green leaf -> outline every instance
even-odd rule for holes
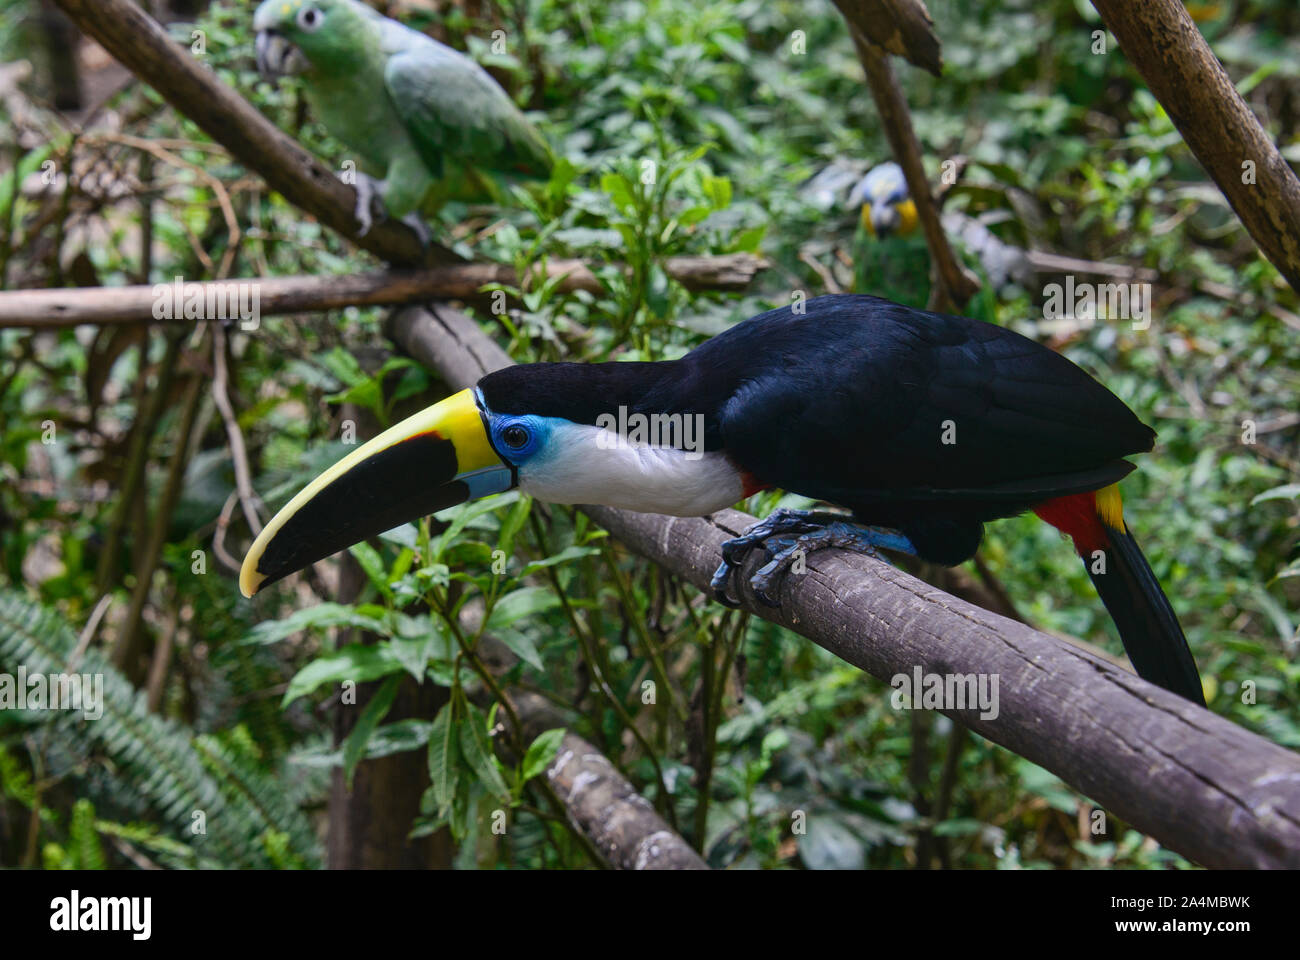
[[[497,635],[499,640],[524,661],[538,670],[544,670],[544,665],[536,646],[531,638],[514,630],[509,630]]]
[[[426,615],[418,618],[408,616],[401,621],[401,635],[392,639],[389,644],[393,654],[402,664],[405,669],[420,683],[424,678],[428,661],[438,647],[438,643],[442,638],[437,624],[431,616]]]
[[[715,209],[719,210],[727,208],[732,202],[732,186],[730,180],[724,177],[706,176],[703,183],[705,191]]]
[[[432,795],[438,808],[438,816],[443,817],[451,806],[454,797],[459,763],[459,752],[457,744],[457,724],[454,718],[453,703],[447,703],[439,712],[430,729],[428,745],[428,756]]]
[[[498,549],[504,551],[508,558],[513,551],[514,539],[528,518],[532,503],[531,497],[521,496],[501,523],[497,544]]]
[[[380,678],[403,669],[403,665],[386,644],[370,645],[352,644],[342,648],[335,653],[322,656],[303,667],[290,681],[282,702],[282,707],[326,684],[351,680],[359,683]]]
[[[433,548],[434,559],[440,559],[444,551],[457,535],[470,523],[487,513],[515,502],[520,497],[516,490],[507,493],[464,504],[441,513],[441,517],[450,520],[448,528],[440,535]]]
[[[471,768],[478,776],[483,785],[500,798],[508,797],[509,791],[498,767],[498,763],[492,751],[491,742],[487,734],[487,725],[483,714],[472,704],[466,703],[468,715],[460,725],[459,734],[459,743],[463,755]]]
[[[565,732],[565,728],[555,728],[542,732],[528,747],[522,765],[522,782],[526,782],[544,771],[553,761],[558,754]]]
[[[351,788],[355,768],[364,755],[368,743],[373,732],[391,708],[401,680],[401,676],[390,676],[369,701],[345,742],[343,748],[343,757],[345,778],[348,788]]]
[[[628,213],[635,209],[636,201],[632,192],[630,181],[624,175],[617,173],[606,173],[601,177],[600,184],[601,188],[610,198],[614,204],[621,212]]]
[[[598,548],[583,546],[570,546],[559,553],[542,559],[529,562],[520,573],[521,578],[544,568],[563,563],[600,552]]]
[[[353,627],[383,635],[389,635],[389,629],[384,623],[370,616],[361,613],[354,607],[333,603],[322,603],[315,606],[302,609],[283,619],[262,622],[256,625],[241,642],[245,644],[266,644],[278,641],[296,633],[311,629],[319,630],[338,627]]]
[[[325,397],[326,401],[332,404],[342,404],[351,403],[364,408],[373,413],[382,421],[382,394],[379,384],[373,380],[368,380],[334,394]]]
[[[522,618],[550,610],[560,605],[560,600],[550,589],[542,587],[525,587],[505,595],[496,602],[488,619],[485,629],[490,632],[499,631]]]
[[[371,736],[366,752],[367,758],[374,758],[407,751],[426,746],[430,735],[432,724],[428,721],[415,718],[409,718],[378,727]]]
[[[969,818],[957,818],[939,822],[934,825],[933,831],[936,836],[970,836],[981,832],[984,828],[984,824],[980,820]]]
[[[419,549],[418,531],[414,523],[407,523],[377,535],[380,539],[404,548],[415,550]]]
[[[1287,484],[1263,492],[1252,499],[1251,506],[1270,500],[1291,499],[1300,499],[1300,484]]]
[[[341,347],[336,347],[316,358],[343,386],[355,386],[364,382],[369,379],[362,370],[355,355]]]
[[[392,590],[389,580],[388,571],[378,551],[365,542],[361,542],[350,547],[349,552],[354,556],[372,584],[386,597],[392,598]]]
[[[676,218],[683,226],[691,226],[700,223],[705,219],[713,212],[713,208],[708,205],[698,205],[682,211]]]
[[[731,252],[741,252],[758,253],[767,226],[757,226],[740,231],[732,240],[729,248]]]

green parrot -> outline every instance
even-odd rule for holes
[[[473,60],[445,45],[380,14],[357,0],[265,0],[254,13],[257,65],[264,78],[301,73],[309,102],[319,120],[358,157],[356,215],[363,236],[372,226],[372,209],[408,223],[427,245],[430,235],[418,214],[430,216],[449,199],[500,199],[499,183],[550,177],[552,158],[547,144],[502,88]]]

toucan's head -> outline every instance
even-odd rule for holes
[[[368,13],[350,0],[265,0],[254,13],[253,28],[256,32],[255,47],[258,71],[265,80],[302,72],[313,66],[343,65],[366,49],[358,37]]]
[[[848,202],[849,208],[858,210],[863,228],[871,235],[882,238],[895,233],[902,235],[910,234],[917,227],[918,221],[915,205],[911,199],[903,172],[897,163],[887,162],[873,168],[850,192]]]
[[[618,442],[621,435],[600,424],[646,395],[668,364],[637,363],[567,364],[517,365],[484,377],[475,388],[464,390],[406,419],[353,451],[308,485],[279,512],[255,540],[241,568],[240,587],[245,596],[315,562],[384,531],[466,501],[516,488],[548,502],[602,504],[640,511],[688,515],[708,513],[740,500],[745,487],[739,471],[717,450],[708,450],[703,426],[678,413],[675,434],[664,433],[657,443]]]

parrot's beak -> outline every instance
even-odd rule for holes
[[[300,50],[275,31],[270,29],[258,30],[255,41],[256,60],[258,72],[264,79],[271,80],[281,76],[299,73],[305,68],[306,64]]]
[[[494,451],[474,391],[466,389],[406,419],[352,452],[303,489],[271,520],[252,545],[240,570],[240,590],[248,598],[265,586],[352,545],[390,529],[469,500],[510,489],[518,483],[515,471],[501,460]]]
[[[862,212],[862,221],[869,234],[882,239],[891,235],[899,225],[900,219],[899,211],[893,206],[887,203],[873,203],[868,206],[864,205]]]
[[[872,215],[872,208],[870,204],[863,203],[860,208],[860,224],[869,236],[876,236],[876,230]]]

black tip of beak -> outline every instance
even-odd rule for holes
[[[466,501],[471,493],[466,482],[455,480],[458,459],[452,442],[429,432],[394,444],[335,476],[285,521],[256,562],[256,590],[275,582],[311,564],[394,527]]]

